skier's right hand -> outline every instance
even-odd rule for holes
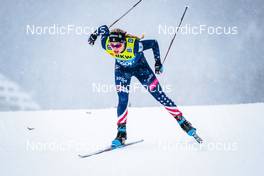
[[[88,41],[88,42],[90,45],[94,45],[95,42],[97,38],[97,34],[96,33],[92,33],[89,38]]]
[[[163,71],[163,66],[160,60],[157,60],[155,63],[155,74],[161,74]]]

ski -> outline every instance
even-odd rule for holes
[[[111,151],[117,149],[123,148],[134,144],[140,143],[144,141],[142,138],[141,140],[139,140],[127,143],[118,147],[115,147],[109,146],[104,149],[99,150],[89,154],[85,154],[83,155],[79,154],[78,156],[81,158],[85,158],[100,154],[106,152]]]

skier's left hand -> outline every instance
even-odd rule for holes
[[[96,33],[92,33],[89,38],[88,41],[88,42],[90,45],[94,45],[95,42],[97,38],[97,34]]]
[[[155,64],[155,73],[157,74],[161,74],[163,71],[163,66],[160,61],[156,61]]]

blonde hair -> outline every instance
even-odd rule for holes
[[[139,37],[135,35],[129,34],[125,31],[121,29],[117,28],[113,29],[109,32],[116,32],[125,34],[126,37],[129,37],[139,39],[139,40],[144,38],[144,34],[143,33],[141,37]]]

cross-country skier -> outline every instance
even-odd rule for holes
[[[160,58],[160,53],[158,44],[156,40],[142,40],[135,36],[128,34],[124,31],[120,29],[114,29],[110,31],[106,25],[103,25],[96,30],[95,33],[91,34],[88,40],[89,45],[93,45],[97,38],[97,37],[101,35],[101,44],[104,50],[109,54],[116,60],[115,65],[115,80],[116,88],[119,99],[117,110],[117,117],[118,115],[117,124],[117,134],[116,138],[112,142],[112,147],[117,147],[124,144],[126,139],[127,139],[126,126],[128,111],[129,86],[130,86],[131,77],[135,76],[154,98],[163,105],[166,109],[177,121],[181,127],[188,135],[192,136],[196,134],[196,130],[183,116],[181,111],[177,107],[175,103],[169,98],[166,95],[162,90],[161,86],[157,78],[147,62],[145,57],[143,51],[150,49],[152,49],[154,55],[155,63],[155,73],[158,74],[162,73],[163,67]]]

